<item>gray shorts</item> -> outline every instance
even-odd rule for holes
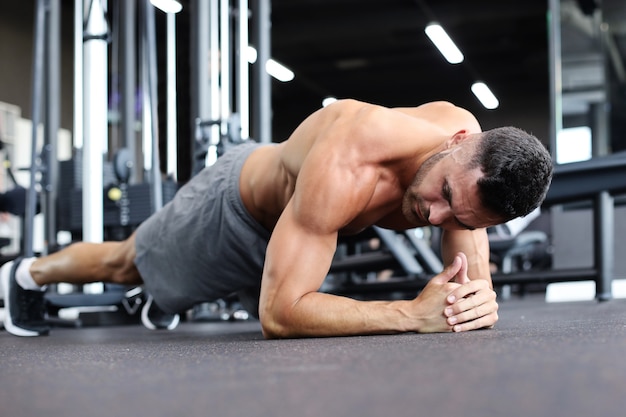
[[[258,298],[266,249],[271,233],[254,219],[244,207],[239,190],[239,180],[242,167],[248,156],[261,145],[253,142],[233,147],[212,166],[205,168],[178,191],[173,200],[139,226],[136,235],[136,255],[135,263],[143,279],[147,290],[162,309],[171,313],[183,311],[198,303],[219,299],[234,293],[239,294],[242,304],[253,315],[258,315]]]

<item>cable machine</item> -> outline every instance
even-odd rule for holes
[[[33,120],[30,177],[24,228],[24,256],[33,256],[34,218],[38,199],[43,203],[45,246],[41,254],[46,255],[57,247],[56,235],[59,230],[80,230],[82,241],[99,242],[104,241],[104,228],[111,227],[133,228],[163,205],[163,198],[171,200],[176,190],[175,184],[162,185],[158,150],[156,44],[154,8],[148,0],[127,0],[115,2],[120,29],[112,37],[108,21],[107,0],[74,0],[74,159],[58,163],[56,152],[56,138],[59,127],[60,0],[37,0],[35,19],[35,43],[33,65]],[[128,295],[128,289],[105,285],[105,292],[85,293],[80,287],[67,294],[51,291],[45,295],[51,310],[67,307],[110,306],[121,303],[129,314],[133,314],[140,303],[135,295]],[[109,46],[112,40],[121,52],[122,81],[121,86],[121,141],[110,148],[109,135],[111,124],[109,105],[117,91],[109,85]],[[136,108],[136,93],[140,93],[143,146],[138,142]],[[43,146],[39,147],[37,132],[42,107],[44,129]],[[119,187],[116,198],[105,198],[113,183]],[[111,163],[104,160],[111,149],[118,152]],[[168,72],[168,85],[175,85],[175,73]],[[141,182],[144,165],[147,169],[148,182]],[[139,21],[139,39],[135,39],[135,20]],[[175,35],[168,26],[168,38]],[[149,156],[144,162],[141,149]],[[168,135],[168,140],[176,140],[175,135]],[[56,210],[60,203],[65,210]],[[60,179],[69,172],[69,178]],[[150,199],[147,205],[141,201]]]
[[[195,136],[192,146],[193,161],[192,174],[196,174],[203,168],[210,165],[230,147],[250,139],[251,128],[250,97],[253,103],[252,132],[259,143],[271,143],[271,102],[270,79],[263,64],[270,57],[270,0],[253,0],[249,6],[248,0],[193,0],[193,52],[192,61],[193,93],[192,112],[195,116]],[[253,29],[253,40],[256,45],[259,64],[253,67],[252,90],[251,95],[248,55],[250,25]]]
[[[103,230],[110,222],[131,227],[138,224],[172,197],[176,189],[164,197],[160,168],[157,98],[157,77],[155,11],[149,0],[126,0],[113,2],[113,12],[108,13],[108,0],[74,0],[74,159],[80,167],[72,166],[71,190],[63,189],[63,199],[58,199],[60,177],[56,151],[56,136],[59,129],[59,96],[60,0],[37,0],[33,80],[33,115],[31,183],[27,197],[24,239],[24,255],[33,256],[33,222],[37,201],[41,201],[44,214],[46,254],[57,245],[56,232],[66,226],[81,227],[81,240],[99,243],[105,239]],[[270,57],[270,0],[228,0],[192,0],[192,124],[195,128],[195,136],[192,140],[192,174],[209,165],[231,146],[249,140],[252,132],[258,142],[271,143],[271,104],[270,79],[264,64]],[[167,108],[168,174],[176,178],[175,43],[175,20],[173,15],[167,15]],[[129,300],[125,291],[106,291],[98,294],[59,294],[51,291],[46,297],[56,307],[110,305]],[[130,207],[134,187],[141,185],[144,176],[148,181],[150,201],[148,212],[138,216]],[[114,220],[107,211],[106,185],[116,176],[120,187]],[[119,97],[119,126],[113,126],[109,107],[113,96]],[[259,63],[250,69],[248,57],[250,27]],[[72,211],[68,220],[57,221],[57,203],[62,200]],[[43,107],[44,143],[39,155],[37,131]],[[105,156],[112,151],[124,151],[109,163]],[[107,20],[113,14],[115,26],[111,29]],[[141,133],[136,132],[138,119],[141,123]],[[108,72],[120,69],[119,77]],[[110,45],[115,55],[108,55]]]

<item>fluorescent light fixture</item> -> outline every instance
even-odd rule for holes
[[[476,82],[471,86],[471,90],[485,108],[490,109],[495,109],[500,105],[498,100],[485,83],[481,82]]]
[[[166,13],[177,13],[181,11],[183,7],[179,1],[173,0],[150,0],[150,3],[155,7],[161,10]]]
[[[283,65],[272,59],[269,59],[266,63],[266,70],[270,75],[278,80],[283,82],[287,82],[292,81],[295,77],[295,73]],[[252,64],[256,63],[258,54],[255,48],[251,46],[248,46],[246,52],[246,58],[249,63]]]
[[[322,106],[325,107],[337,101],[338,100],[334,97],[326,97],[322,102]]]
[[[426,34],[448,62],[452,64],[456,64],[460,63],[465,59],[462,53],[455,44],[442,27],[438,24],[433,24],[428,25],[425,29]]]
[[[265,67],[267,72],[272,76],[278,80],[283,82],[287,82],[292,81],[295,77],[295,73],[283,65],[274,60],[270,58],[266,63]]]
[[[247,61],[251,64],[253,64],[256,62],[257,58],[257,52],[255,48],[251,46],[248,46],[246,52],[246,57]]]

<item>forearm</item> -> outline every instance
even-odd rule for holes
[[[461,231],[444,231],[442,235],[442,256],[444,264],[448,264],[458,252],[464,252],[468,261],[468,277],[471,279],[483,279],[488,281],[490,286],[492,286],[491,275],[489,265],[490,251],[488,238],[485,228],[472,231],[465,230]]]
[[[441,273],[431,279],[415,299],[394,301],[360,301],[324,293],[320,293],[310,289],[297,296],[284,286],[280,289],[271,286],[262,288],[260,300],[260,316],[264,337],[269,338],[280,338],[340,336],[410,332],[424,333],[472,330],[478,328],[492,326],[497,319],[497,305],[495,301],[495,294],[484,280],[470,281],[467,276],[467,258],[460,253]],[[451,282],[455,277],[465,284]],[[466,299],[469,294],[473,295],[471,304]]]
[[[442,252],[444,257],[449,256],[452,249],[466,254],[468,265],[467,273],[465,277],[468,283],[460,288],[461,294],[454,294],[456,301],[451,307],[453,311],[451,316],[449,315],[448,322],[454,325],[454,331],[461,331],[493,327],[498,320],[496,294],[493,290],[493,285],[489,265],[489,257],[490,253],[488,237],[484,229],[472,231],[461,231],[455,234],[450,232],[442,237]],[[486,281],[487,287],[475,291],[478,281]],[[467,297],[470,293],[472,297],[468,301]],[[469,308],[470,312],[466,312],[469,304]]]
[[[270,338],[320,337],[331,336],[342,336],[376,334],[388,334],[419,330],[419,320],[410,317],[408,313],[408,301],[360,301],[340,296],[316,292],[311,292],[304,295],[294,304],[285,308],[281,311],[269,310],[261,311],[261,320],[264,336]]]

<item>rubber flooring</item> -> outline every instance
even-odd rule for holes
[[[271,417],[316,416],[350,417],[389,416],[482,416],[514,417],[519,416],[623,416],[626,409],[626,300],[548,304],[539,299],[514,299],[500,303],[500,321],[495,329],[458,334],[416,334],[289,340],[263,340],[258,322],[183,323],[174,331],[151,331],[136,325],[54,329],[47,338],[18,338],[0,330],[0,417],[27,417],[220,416],[256,416]]]

